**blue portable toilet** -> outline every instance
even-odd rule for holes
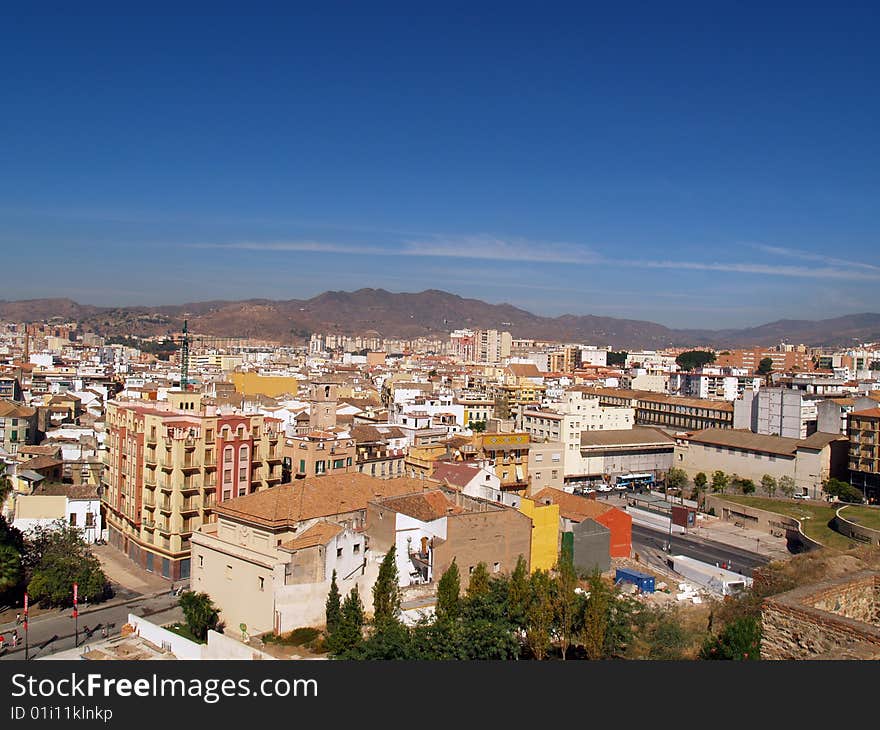
[[[627,568],[617,568],[615,576],[615,584],[622,582],[634,583],[642,593],[653,593],[655,590],[655,581],[654,577],[636,570]]]

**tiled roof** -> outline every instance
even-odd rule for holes
[[[743,450],[774,454],[785,456],[794,456],[798,448],[820,449],[831,442],[845,437],[835,434],[829,434],[818,432],[806,439],[799,439],[789,438],[772,435],[756,434],[747,430],[709,428],[694,433],[686,439],[692,442],[729,447]]]
[[[548,500],[553,504],[559,505],[560,517],[578,522],[588,518],[595,518],[615,508],[608,504],[548,487],[530,497],[539,505],[543,504]]]
[[[430,522],[441,518],[449,514],[462,514],[465,510],[451,502],[439,489],[428,492],[381,499],[382,507],[408,516],[423,522]]]
[[[281,544],[279,547],[286,550],[297,550],[326,545],[344,529],[341,526],[322,521],[312,526],[296,538],[287,542]]]
[[[436,487],[435,481],[407,478],[381,479],[358,473],[339,474],[335,474],[298,480],[220,503],[213,509],[218,516],[274,527],[294,525],[305,520],[330,517],[341,514],[365,510],[368,502],[379,497],[407,494]]]
[[[36,471],[42,469],[51,468],[56,466],[63,465],[63,461],[52,456],[45,455],[41,455],[28,460],[21,464],[22,468],[28,469]]]
[[[635,426],[630,429],[582,431],[580,439],[581,446],[620,446],[666,444],[671,445],[675,442],[673,438],[660,430],[655,428]]]
[[[855,411],[851,413],[850,412],[850,416],[857,416],[870,417],[875,418],[880,417],[880,408],[865,409],[867,410]]]
[[[25,418],[29,418],[35,415],[36,410],[10,400],[4,399],[0,399],[0,417]]]
[[[480,473],[480,469],[478,465],[471,463],[437,461],[435,464],[432,476],[437,480],[444,481],[451,485],[461,488],[465,486]]]

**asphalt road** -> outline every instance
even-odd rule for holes
[[[42,617],[30,621],[28,635],[28,659],[35,659],[75,647],[76,633],[75,629],[78,622],[78,646],[102,639],[101,628],[107,626],[109,636],[119,635],[122,626],[126,623],[129,613],[147,616],[167,611],[177,605],[178,598],[169,594],[147,598],[138,596],[123,604],[81,612],[77,621],[72,618],[72,611],[68,609],[60,615]],[[0,656],[0,660],[21,660],[25,658],[23,630],[19,627],[19,642],[15,649],[11,648],[10,631],[5,632],[7,647]]]
[[[767,564],[770,560],[766,556],[736,547],[689,535],[673,534],[671,554],[683,555],[712,564],[727,563],[736,572],[751,576],[754,568]],[[642,525],[632,524],[632,539],[633,547],[636,552],[647,549],[663,551],[669,538],[668,531],[651,529]]]

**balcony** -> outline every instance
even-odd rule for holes
[[[161,523],[161,522],[156,525],[156,529],[162,534],[169,535],[173,533],[174,531],[169,523]]]
[[[154,521],[150,519],[143,519],[141,523],[144,528],[151,530],[153,530],[156,526]]]
[[[149,451],[145,452],[144,460],[147,465],[157,466],[158,461],[155,452],[151,454]]]
[[[199,464],[191,460],[187,460],[181,465],[182,470],[191,472],[193,471],[197,471],[201,468]]]
[[[172,471],[174,468],[174,464],[172,460],[162,460],[160,466],[163,471]]]
[[[182,514],[197,514],[200,509],[200,502],[193,500],[185,503],[180,510]]]
[[[181,491],[185,493],[198,492],[202,488],[200,484],[193,481],[185,482],[181,487]]]
[[[158,507],[161,512],[170,514],[173,510],[170,500],[160,500],[158,506]]]

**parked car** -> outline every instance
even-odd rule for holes
[[[795,499],[804,499],[802,500],[810,499],[810,495],[803,493],[797,493],[799,494],[794,494],[793,497]]]
[[[598,486],[598,491],[603,492],[608,492],[613,491],[613,487],[607,484],[603,484],[603,485]]]

